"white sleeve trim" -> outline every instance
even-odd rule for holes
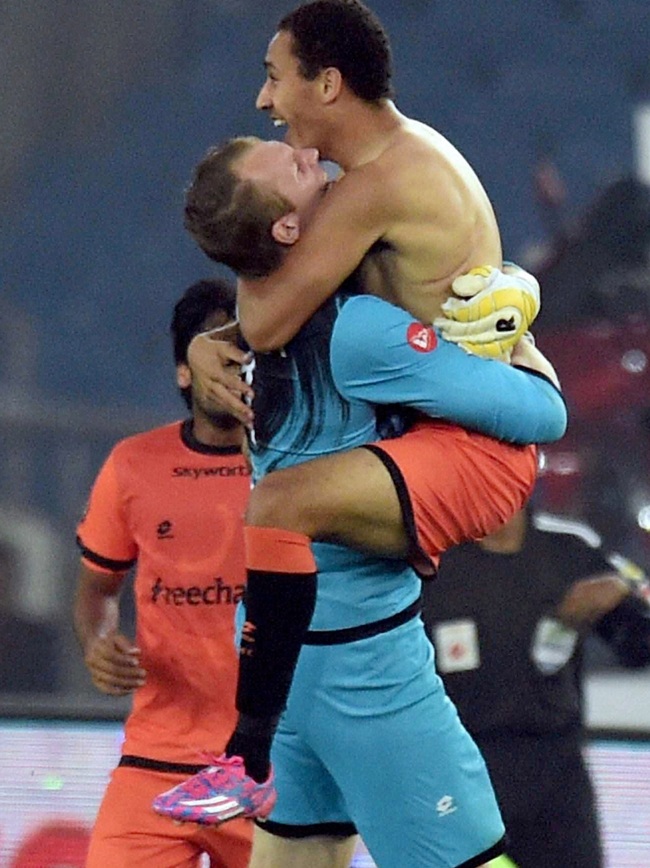
[[[549,513],[540,512],[533,514],[532,519],[533,526],[540,531],[560,533],[574,536],[580,539],[592,548],[596,549],[601,547],[602,543],[601,537],[594,529],[580,521],[561,516],[553,515]]]

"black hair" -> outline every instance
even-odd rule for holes
[[[187,354],[189,345],[194,336],[204,330],[209,317],[216,312],[223,312],[230,321],[236,319],[236,290],[233,284],[223,279],[205,279],[190,285],[175,305],[170,326],[170,332],[172,339],[175,364],[187,363]],[[191,388],[187,387],[180,390],[187,407],[191,410]]]
[[[650,240],[650,185],[632,176],[626,176],[619,179],[604,188],[587,211],[584,222],[585,234],[608,248],[621,264],[636,264],[641,266],[645,264]]]
[[[293,52],[298,60],[301,73],[307,80],[314,80],[321,70],[327,67],[334,67],[338,69],[348,87],[361,99],[368,102],[374,102],[394,96],[392,85],[392,55],[388,35],[376,15],[359,0],[315,0],[300,6],[282,18],[277,29],[290,33],[293,40]]]
[[[276,220],[295,209],[293,204],[284,197],[262,185],[240,179],[236,172],[236,164],[260,140],[253,137],[238,137],[210,149],[197,166],[185,196],[184,226],[209,259],[230,267],[239,276],[255,278],[272,273],[281,264],[284,252],[283,248],[273,237],[271,229]]]

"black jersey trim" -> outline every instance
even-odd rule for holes
[[[160,761],[149,758],[132,755],[123,755],[119,761],[118,766],[123,767],[130,767],[154,771],[192,775],[196,774],[206,768],[206,764],[188,764]]]
[[[419,543],[416,523],[411,499],[407,484],[399,467],[391,455],[384,451],[379,444],[366,444],[359,447],[367,450],[376,455],[386,468],[394,485],[400,504],[403,522],[407,535],[409,546],[407,560],[421,579],[426,580],[435,578],[437,571],[435,564]]]
[[[492,847],[478,855],[468,860],[458,864],[455,868],[477,868],[501,855],[506,854],[506,836],[505,836]]]
[[[315,824],[299,825],[285,824],[270,820],[264,821],[255,819],[255,825],[267,832],[275,836],[287,839],[303,839],[318,836],[324,836],[344,839],[357,834],[357,828],[353,823],[343,822],[326,822]]]
[[[183,444],[190,450],[197,453],[211,455],[221,455],[242,454],[242,447],[235,445],[216,446],[203,443],[196,438],[193,431],[193,420],[190,418],[185,420],[181,424],[180,434]]]
[[[562,392],[552,380],[546,375],[525,365],[513,365],[512,367],[516,369],[538,378],[544,380],[551,385],[561,398],[566,408],[567,406],[566,401]]]
[[[333,630],[308,631],[302,644],[315,646],[343,644],[357,641],[375,636],[389,631],[411,620],[421,613],[421,599],[419,597],[401,611],[382,619],[358,626]]]
[[[104,557],[89,549],[85,546],[79,535],[76,535],[76,543],[80,550],[82,555],[85,559],[102,568],[115,572],[122,572],[128,570],[136,564],[137,558],[126,560],[117,560]]]

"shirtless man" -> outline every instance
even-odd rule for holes
[[[280,22],[279,30],[270,42],[265,61],[267,77],[257,99],[257,108],[267,111],[277,126],[287,125],[286,142],[297,148],[316,148],[321,158],[336,162],[345,172],[321,204],[300,240],[276,271],[263,279],[239,281],[238,311],[246,340],[257,351],[278,349],[289,341],[312,313],[361,265],[364,289],[402,307],[423,323],[432,323],[439,315],[455,278],[478,266],[502,266],[500,235],[490,200],[472,168],[451,143],[429,126],[401,115],[392,100],[391,63],[388,37],[370,11],[356,0],[317,0],[297,8]],[[517,334],[512,334],[512,346],[525,330],[525,321]],[[531,297],[528,317],[537,313]]]
[[[373,297],[373,319],[362,332],[353,331],[355,298],[343,289],[313,317],[282,353],[258,354],[255,361],[255,419],[251,452],[257,484],[252,500],[269,479],[299,476],[310,481],[277,506],[286,523],[312,521],[315,536],[359,542],[359,533],[374,552],[401,553],[401,537],[428,540],[431,556],[465,534],[480,535],[480,527],[523,495],[535,461],[529,451],[433,422],[421,428],[426,463],[417,473],[427,487],[409,487],[417,500],[418,535],[412,537],[408,493],[398,477],[384,476],[371,451],[344,451],[375,436],[374,403],[402,401],[432,415],[460,418],[509,439],[557,437],[548,431],[548,398],[555,407],[561,400],[549,383],[497,362],[488,362],[441,341],[401,309]],[[416,613],[420,582],[401,562],[361,556],[339,546],[319,545],[316,551],[319,566],[318,601],[303,650],[285,716],[272,748],[280,798],[264,828],[256,831],[253,864],[348,866],[355,822],[379,864],[394,864],[394,847],[415,865],[432,866],[431,849],[450,846],[455,855],[497,852],[498,824],[486,826],[486,784],[475,772],[443,845],[433,822],[442,779],[445,793],[465,789],[467,739],[449,717]],[[187,194],[186,221],[199,245],[210,255],[246,271],[276,267],[276,255],[298,240],[300,225],[322,194],[323,175],[310,152],[295,152],[286,144],[242,138],[211,150],[199,165]],[[295,547],[296,535],[285,532],[280,540],[248,518],[249,574],[247,620],[256,626],[263,612],[273,614],[252,655],[242,657],[241,673],[251,675],[247,662],[258,666],[255,680],[240,697],[240,712],[277,698],[276,678],[283,673],[278,653],[297,625],[292,614],[306,580],[273,575],[281,545]],[[242,763],[234,757],[218,759],[207,773],[156,800],[156,810],[181,819],[213,824],[242,809],[260,815],[269,808],[269,784],[254,785],[241,778]],[[393,767],[392,798],[400,805],[417,777],[431,788],[430,795],[399,816],[411,832],[398,835],[379,810],[388,762]],[[370,648],[396,669],[367,670],[364,653]],[[335,711],[331,701],[342,689],[331,678],[345,681],[346,702]],[[255,753],[246,755],[246,771],[258,775]],[[271,662],[261,679],[258,665],[266,653]],[[418,339],[412,347],[403,337],[412,326]],[[385,494],[394,483],[408,500]],[[316,719],[319,732],[330,733],[324,744],[314,734]],[[212,787],[236,784],[228,796]],[[392,705],[390,732],[386,729],[385,711]],[[227,232],[221,227],[224,213],[230,213]],[[242,231],[250,241],[244,249],[239,242]],[[426,338],[431,340],[430,352],[421,352]],[[419,437],[417,428],[402,441]],[[360,772],[349,765],[353,755]]]
[[[377,451],[356,450],[355,452],[311,463],[315,466],[309,469],[309,464],[270,475],[255,490],[252,501],[253,506],[248,516],[249,530],[259,530],[257,544],[252,547],[259,553],[273,536],[287,538],[286,530],[291,531],[291,546],[294,551],[310,551],[310,537],[339,541],[362,548],[377,549],[377,523],[388,532],[380,553],[403,557],[412,551],[404,519],[403,507],[389,471],[389,461],[381,457]],[[411,273],[411,282],[421,284],[422,292],[414,293],[421,301],[425,296],[424,289],[438,299],[424,322],[430,322],[439,311],[443,297],[448,294],[450,281],[466,267],[485,261],[500,260],[500,246],[492,212],[484,192],[479,196],[480,185],[471,171],[449,145],[442,147],[442,140],[431,131],[429,144],[425,147],[424,129],[403,118],[391,103],[379,95],[372,104],[366,97],[359,97],[352,92],[336,68],[327,66],[320,78],[338,81],[338,91],[347,107],[348,125],[356,126],[354,102],[360,103],[365,120],[366,134],[373,145],[364,150],[356,140],[356,135],[349,131],[347,136],[351,144],[355,142],[361,175],[365,172],[371,155],[381,163],[384,154],[380,146],[383,138],[386,152],[394,147],[398,157],[400,152],[398,141],[404,138],[406,154],[402,159],[405,164],[418,153],[422,159],[429,150],[436,158],[437,166],[429,183],[433,186],[440,183],[436,179],[443,171],[443,155],[448,157],[447,172],[455,171],[455,185],[466,190],[466,199],[471,202],[469,186],[473,188],[476,201],[472,219],[475,227],[472,240],[477,239],[475,260],[467,249],[465,257],[456,256],[456,269],[449,268],[445,270],[447,286],[443,288],[443,281],[440,275],[429,281],[423,279],[415,280],[416,269],[408,269],[408,258],[421,259],[423,240],[420,249],[413,246],[403,264],[399,265],[400,257],[394,249],[385,249],[367,258],[369,262],[364,269],[364,278],[370,282],[374,290],[378,290],[377,277],[383,273],[389,273],[392,278],[385,286],[389,291],[383,294],[406,305],[405,300],[393,294],[394,289],[409,284],[403,277]],[[298,105],[303,115],[309,118],[309,100],[314,98],[319,109],[320,93],[324,93],[327,98],[320,108],[325,118],[329,118],[330,86],[325,80],[323,89],[318,87],[319,76],[312,82],[299,73],[297,58],[285,44],[286,61],[291,62],[289,95],[279,98],[276,93],[271,104],[265,94],[268,89],[281,87],[267,81],[260,95],[259,102],[279,115],[278,106],[283,105],[282,117],[291,123],[291,105]],[[244,331],[256,348],[268,349],[274,345],[268,337],[255,330],[259,325],[259,313],[271,313],[276,310],[275,284],[272,291],[273,297],[265,298],[270,284],[268,279],[241,286],[240,309]],[[390,202],[385,204],[383,211],[372,201],[374,197],[368,194],[367,198],[375,221],[375,234],[369,233],[370,219],[361,222],[358,227],[365,239],[351,258],[348,266],[351,271],[362,257],[364,249],[383,237],[390,238],[390,245],[397,245],[399,233],[388,234],[393,227],[388,218]],[[293,318],[294,332],[302,324],[296,320],[309,316],[325,296],[321,294],[315,304],[307,291],[299,290],[302,295],[288,305],[282,289],[279,293],[284,300],[278,307],[281,326],[274,339],[281,345],[292,335],[285,328]],[[315,597],[315,567],[309,568],[309,561],[306,556],[301,563],[308,564],[308,568],[282,570],[276,561],[272,570],[264,569],[267,576],[271,571],[276,577],[285,573],[293,578],[293,587],[287,582],[286,606],[293,614],[287,618],[292,623],[295,611],[295,577],[300,572],[304,581],[313,574],[313,585]],[[228,753],[244,753],[243,745],[245,740],[263,742],[263,734],[259,715],[248,712],[245,721]],[[273,55],[274,48],[288,40],[292,47],[296,32],[290,19],[288,24],[283,23],[271,46],[267,63],[270,69],[270,79],[274,81],[282,72],[282,58]],[[308,12],[316,7],[318,13],[331,11],[360,16],[363,27],[369,22],[366,9],[358,4],[325,2],[304,7]],[[334,242],[327,241],[328,248],[336,251],[335,261],[326,265],[330,280],[338,281],[348,275],[337,266],[346,254],[340,247],[345,239],[355,249],[355,241],[347,231]],[[391,315],[402,318],[397,325],[398,331],[403,325],[402,340],[405,351],[413,355],[414,347],[409,345],[406,336],[410,326],[423,327],[399,308],[386,305]],[[365,312],[367,304],[377,304],[377,298],[357,297],[343,307],[343,314],[347,309],[354,310],[357,322],[362,322],[367,332],[368,321]],[[349,172],[327,195],[313,218],[318,223],[323,207],[326,215],[331,211],[329,204],[330,197],[339,193],[339,185],[349,180],[355,170],[352,163],[347,168],[341,155],[336,157]],[[460,242],[443,214],[438,214],[439,230],[431,235],[442,246],[442,237],[446,235],[451,245],[459,248]],[[299,188],[303,178],[311,180],[314,168],[295,162],[295,182]],[[407,479],[405,487],[413,494],[413,476],[423,475],[412,458],[411,463],[404,475]],[[246,179],[249,183],[264,179],[264,167],[249,164]],[[396,226],[406,219],[408,207],[403,199],[397,206],[398,215],[393,221]],[[323,462],[337,461],[339,475],[324,470]],[[416,211],[424,223],[424,202],[415,196]],[[368,60],[347,46],[347,52],[362,65]],[[307,280],[315,279],[317,288],[322,291],[324,284],[312,270]],[[330,32],[327,24],[316,23],[315,32]],[[345,200],[340,200],[348,228],[357,218],[345,217]],[[277,594],[279,582],[270,582],[269,596]],[[312,112],[311,124],[318,129],[317,112]],[[254,624],[259,636],[263,632],[259,620],[255,620]],[[290,261],[301,248],[299,244],[287,257]],[[359,196],[358,188],[349,189],[347,195]],[[415,512],[427,498],[416,499]],[[434,557],[438,553],[433,546],[427,552]],[[292,228],[289,221],[283,228],[290,233]],[[427,218],[434,222],[436,208]],[[309,227],[300,244],[312,233]],[[321,131],[326,142],[325,126],[323,122]],[[293,316],[302,306],[302,313],[297,318]],[[449,190],[444,194],[451,199],[455,198]],[[326,505],[322,511],[317,508],[324,501]],[[314,506],[314,492],[318,492],[317,502]],[[424,308],[419,306],[420,316],[424,316]],[[447,538],[444,544],[448,545],[455,541]],[[422,225],[420,234],[424,240],[425,233]],[[413,194],[413,179],[408,180]],[[467,484],[473,486],[476,480],[470,479]],[[277,623],[270,626],[277,633]],[[464,182],[462,176],[465,171],[468,175]],[[427,454],[422,443],[422,456]],[[255,273],[254,265],[247,273]],[[327,156],[333,155],[334,151],[326,151]],[[278,710],[268,718],[277,717]],[[417,229],[417,221],[413,221],[413,228]],[[312,97],[307,98],[309,91],[313,91]],[[255,168],[262,173],[255,176]],[[360,500],[365,501],[365,505],[359,506]],[[260,616],[265,607],[261,606],[259,612]],[[296,125],[301,130],[302,125],[299,121]],[[284,264],[279,271],[286,272]],[[248,320],[252,314],[253,326]],[[305,606],[302,595],[300,605]],[[374,185],[373,179],[365,182]],[[410,435],[402,439],[406,443]],[[294,279],[294,288],[299,285]],[[279,549],[274,544],[274,553]],[[490,499],[489,488],[486,499]],[[294,92],[291,99],[291,86]],[[386,446],[381,447],[388,453]]]

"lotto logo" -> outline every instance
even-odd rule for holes
[[[433,328],[425,326],[420,323],[412,323],[407,330],[407,341],[412,348],[418,352],[427,353],[435,349],[437,345],[437,337]]]
[[[173,539],[173,526],[171,521],[167,520],[162,520],[158,525],[156,531],[158,539]]]
[[[240,656],[252,657],[254,655],[255,635],[257,629],[256,625],[249,621],[245,621],[242,627],[240,645]]]
[[[439,816],[446,816],[456,811],[457,807],[452,796],[446,795],[439,799],[436,805],[436,809]]]

